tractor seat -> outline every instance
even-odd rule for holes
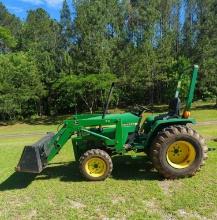
[[[167,114],[163,114],[159,115],[154,118],[154,121],[159,120],[167,119],[172,118],[178,118],[180,115],[180,111],[181,103],[179,98],[173,98],[172,100],[171,98],[168,108],[168,112]]]
[[[175,116],[173,115],[179,116],[180,114],[180,107],[181,103],[179,98],[174,98],[170,100],[169,107],[168,115],[171,116]]]

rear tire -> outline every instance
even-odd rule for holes
[[[104,180],[108,177],[109,177],[111,173],[113,168],[113,164],[111,158],[108,153],[102,150],[98,149],[92,149],[87,151],[80,157],[79,162],[80,166],[80,170],[82,174],[87,180],[96,181],[100,181]]]
[[[200,170],[201,166],[204,165],[205,161],[207,158],[207,153],[208,149],[203,138],[195,131],[193,129],[183,125],[176,125],[168,127],[159,132],[152,144],[150,151],[150,155],[152,162],[154,166],[165,178],[172,179],[193,176],[196,172]]]

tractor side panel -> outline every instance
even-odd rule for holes
[[[117,130],[116,126],[112,126],[103,128],[103,130],[100,134],[113,140],[114,140],[114,145],[108,145],[106,140],[100,139],[97,137],[93,135],[89,134],[85,134],[80,133],[78,137],[72,138],[72,142],[75,159],[77,161],[78,161],[80,157],[84,152],[93,148],[98,148],[107,151],[115,153],[119,153],[125,151],[124,148],[124,144],[127,142],[129,134],[135,132],[136,128],[136,124],[126,124],[128,125],[123,125],[120,127],[121,131],[122,132],[118,131],[118,138],[116,135]],[[90,130],[94,132],[99,132],[98,129],[93,129]]]

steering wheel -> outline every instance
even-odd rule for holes
[[[151,111],[147,106],[137,105],[139,109],[141,112],[142,113],[147,111]]]
[[[136,105],[135,108],[136,111],[137,109],[137,112],[131,112],[134,114],[138,116],[141,116],[144,112],[151,111],[148,107],[140,105]]]

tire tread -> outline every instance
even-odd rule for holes
[[[93,180],[97,181],[104,180],[110,176],[112,172],[113,168],[113,164],[111,158],[108,153],[103,150],[99,149],[92,149],[87,151],[80,157],[79,162],[79,168],[81,173],[85,178],[89,180]],[[108,168],[109,168],[106,175],[99,178],[92,178],[85,172],[83,168],[85,159],[93,156],[99,156],[108,162]]]
[[[150,150],[150,154],[153,165],[158,171],[158,172],[166,178],[171,179],[175,179],[179,177],[188,177],[193,176],[197,173],[196,172],[200,171],[201,167],[205,164],[205,160],[209,157],[207,156],[208,148],[205,142],[205,139],[200,135],[193,129],[185,125],[174,125],[165,128],[159,132],[153,142]],[[169,139],[173,136],[175,135],[179,135],[181,134],[187,135],[189,136],[193,136],[200,144],[202,148],[202,159],[199,165],[196,169],[185,175],[181,176],[175,176],[174,173],[170,172],[167,170],[165,170],[160,161],[160,148],[162,144],[166,144]]]

